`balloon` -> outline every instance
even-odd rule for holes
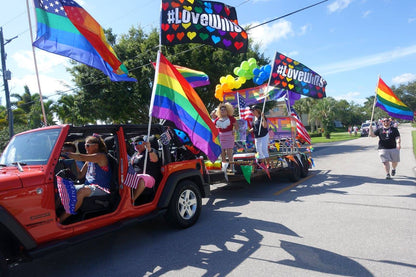
[[[231,75],[227,75],[225,79],[226,79],[226,83],[232,83],[234,81],[234,77]]]
[[[252,73],[256,76],[260,74],[260,69],[258,68],[254,68],[256,69],[253,69]]]
[[[226,77],[222,76],[221,78],[220,76],[220,83],[222,84],[226,83]]]
[[[249,70],[250,67],[248,62],[247,61],[243,61],[241,64],[241,68],[245,70],[245,71]]]
[[[233,71],[234,75],[238,75],[236,76],[240,75],[238,73],[240,69],[239,67],[235,67]]]
[[[268,65],[264,66],[264,69],[267,74],[270,75],[271,71],[271,65],[270,64],[266,64]]]

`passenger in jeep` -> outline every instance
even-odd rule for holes
[[[86,182],[82,185],[76,185],[77,193],[77,202],[75,206],[75,211],[79,209],[81,206],[85,197],[104,195],[110,193],[111,171],[107,157],[107,148],[102,138],[98,135],[95,134],[86,138],[85,146],[87,154],[74,153],[68,152],[62,153],[72,159],[85,162],[80,172],[78,174],[80,180],[85,176]],[[59,218],[62,224],[71,214],[64,213]]]
[[[134,190],[133,197],[133,201],[135,201],[145,189],[145,187],[152,188],[155,184],[155,182],[159,182],[161,178],[161,164],[157,153],[155,149],[151,148],[150,142],[146,141],[146,136],[139,136],[134,138],[133,139],[133,143],[136,153],[131,157],[130,164],[133,167],[136,174],[139,174],[140,178],[136,188]],[[146,166],[146,174],[144,174],[144,168],[146,148],[148,154]]]

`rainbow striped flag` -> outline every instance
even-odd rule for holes
[[[33,45],[46,51],[68,57],[82,63],[100,70],[109,77],[113,81],[137,81],[136,79],[128,77],[128,73],[127,69],[118,58],[113,49],[106,40],[103,29],[93,17],[73,0],[34,0],[37,20],[37,38]]]
[[[163,55],[159,50],[156,70],[155,85],[153,89],[151,105],[150,109],[154,117],[169,120],[175,124],[177,128],[187,133],[193,144],[208,156],[211,161],[215,161],[221,152],[218,130],[213,123],[204,104],[198,95],[192,87],[175,67]]]
[[[404,104],[393,92],[384,82],[381,78],[379,78],[378,85],[376,91],[376,96],[377,100],[376,102],[376,106],[387,112],[391,117],[412,121],[414,112]]]
[[[189,68],[176,65],[175,66],[175,67],[185,78],[191,85],[193,88],[203,86],[209,85],[210,84],[209,77],[207,74],[201,71],[194,70]]]

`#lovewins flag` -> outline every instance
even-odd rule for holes
[[[151,109],[153,117],[169,120],[175,124],[177,128],[187,133],[192,143],[209,157],[210,161],[215,161],[221,152],[218,130],[213,123],[204,104],[195,91],[185,79],[165,57],[158,51],[158,63],[156,67],[156,72],[155,85],[153,92],[151,105]]]
[[[376,98],[377,96],[376,106],[387,112],[390,116],[401,119],[408,120],[413,120],[413,111],[410,110],[393,92],[384,82],[380,77],[376,91]]]
[[[75,1],[69,0],[34,0],[37,20],[37,38],[33,45],[46,51],[68,57],[82,63],[100,70],[109,77],[113,81],[137,81],[136,79],[128,77],[128,73],[127,69],[118,58],[113,49],[106,40],[104,32],[101,26],[80,6]]]
[[[206,44],[221,48],[237,53],[243,53],[247,51],[248,41],[248,37],[246,31],[238,25],[237,14],[235,8],[219,2],[196,0],[162,0],[161,23],[161,41],[162,45],[173,45],[187,43],[199,43]]]
[[[326,96],[325,88],[327,83],[322,77],[312,70],[304,65],[278,52],[276,52],[273,64],[269,85],[278,88],[294,92],[306,96],[320,99]]]

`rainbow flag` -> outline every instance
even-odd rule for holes
[[[178,65],[174,65],[174,66],[191,85],[193,88],[203,86],[209,85],[210,84],[209,77],[206,73],[185,67],[180,66]],[[152,62],[152,63],[155,69],[156,67],[156,63]]]
[[[193,88],[203,86],[209,85],[210,84],[209,77],[206,73],[203,72],[176,65],[175,66],[175,67],[185,78],[191,85]]]
[[[413,111],[404,104],[393,92],[384,82],[381,78],[379,78],[378,85],[376,91],[376,96],[377,100],[376,102],[376,106],[387,112],[391,117],[413,121]]]
[[[154,117],[169,120],[175,124],[177,128],[187,133],[193,144],[208,156],[211,161],[215,161],[221,152],[218,130],[213,123],[204,104],[192,87],[178,71],[163,55],[159,50],[158,55],[158,60],[156,68],[156,75],[155,80],[156,84],[153,89],[151,105],[150,109]]]
[[[113,81],[137,81],[136,79],[128,77],[128,73],[127,69],[118,58],[113,49],[106,40],[104,32],[101,26],[80,6],[74,0],[34,0],[37,20],[37,38],[33,45],[46,51],[68,57],[82,63],[100,70],[109,77]]]

